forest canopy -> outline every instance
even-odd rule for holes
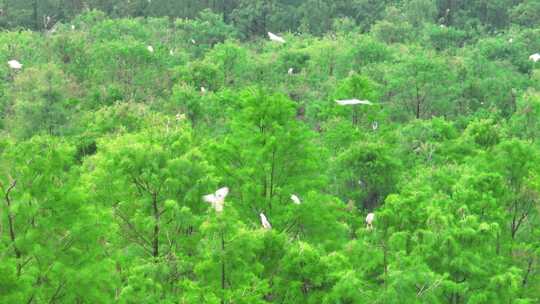
[[[540,114],[540,3],[536,0],[206,0],[0,0],[0,237],[0,303],[368,303],[531,304],[540,302]]]

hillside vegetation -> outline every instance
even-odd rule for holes
[[[540,2],[536,0],[336,0],[224,0],[218,1],[0,0],[0,171],[0,303],[246,303],[362,303],[535,304],[540,299],[540,54]],[[341,105],[335,101],[361,100],[357,105]],[[269,39],[268,31],[284,39],[285,43]]]

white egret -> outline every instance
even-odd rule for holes
[[[191,39],[191,43],[194,44],[196,44],[196,41],[193,39]]]
[[[366,217],[366,221],[367,227],[368,230],[372,230],[373,228],[373,223],[375,216],[375,214],[373,213],[368,213]]]
[[[534,54],[533,54],[529,56],[529,60],[531,60],[535,62],[539,61],[540,59],[540,53],[536,53]]]
[[[12,60],[8,61],[8,64],[11,69],[13,69],[17,70],[21,69],[23,65],[18,61],[16,60]]]
[[[150,45],[149,46],[148,44],[147,49],[150,53],[153,53],[154,52],[154,48]]]
[[[378,129],[378,122],[376,121],[375,120],[372,124],[372,128],[374,131]]]
[[[71,25],[71,30],[75,30],[75,25]]]
[[[271,225],[264,214],[262,213],[260,213],[260,217],[263,228],[269,230],[272,228]]]
[[[288,70],[288,74],[291,75],[293,74],[294,70],[293,68],[289,68]]]
[[[200,88],[200,92],[204,94],[207,92],[206,88],[202,86]]]
[[[219,213],[223,211],[224,201],[229,192],[229,188],[228,187],[224,187],[219,189],[214,193],[203,196],[203,200],[206,202],[210,203],[215,210],[215,211]]]
[[[174,55],[174,51],[172,48],[169,52],[169,53],[172,57]]]
[[[507,41],[510,43],[513,43],[513,38],[511,38]]]
[[[285,40],[281,37],[274,34],[270,32],[268,32],[269,39],[272,41],[280,43],[285,43]]]
[[[359,104],[368,105],[372,105],[374,104],[367,100],[350,99],[346,99],[348,100],[335,100],[335,102],[342,106],[349,105],[355,105]]]
[[[298,196],[294,194],[292,194],[291,197],[290,197],[294,204],[300,205],[301,203],[301,202]]]

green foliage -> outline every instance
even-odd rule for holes
[[[0,229],[0,303],[452,303],[538,303],[540,299],[540,155],[538,151],[540,103],[540,65],[528,56],[540,52],[539,1],[490,0],[383,0],[232,0],[210,1],[184,0],[0,0]],[[209,194],[228,186],[222,213],[214,210]],[[371,101],[371,105],[340,106],[334,101],[353,98]],[[268,31],[284,37],[285,44],[268,40]],[[9,67],[10,60],[18,60],[23,68]],[[262,213],[272,227],[262,227]]]

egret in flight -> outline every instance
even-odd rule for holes
[[[374,104],[367,100],[350,99],[346,99],[348,100],[335,100],[336,103],[343,106],[348,105],[355,105],[359,104],[366,105],[372,105]]]
[[[215,210],[215,211],[219,213],[223,211],[224,201],[225,197],[227,196],[229,192],[229,188],[228,187],[224,187],[219,189],[214,193],[203,196],[203,200],[206,202],[210,203],[211,205]]]
[[[281,37],[274,34],[270,32],[268,32],[269,39],[272,41],[280,43],[285,43],[285,40]]]
[[[260,213],[260,217],[263,228],[269,230],[272,228],[271,225],[264,214],[262,213]]]

